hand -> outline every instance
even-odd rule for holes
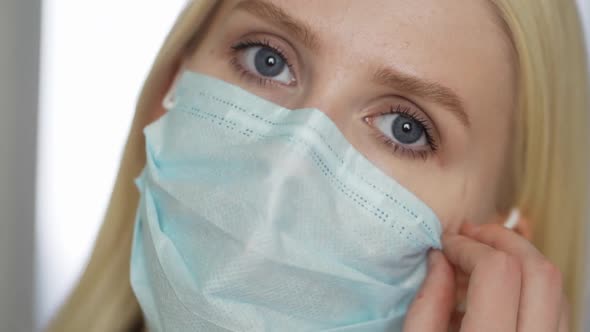
[[[460,234],[443,234],[443,252],[432,250],[429,254],[429,272],[406,317],[404,332],[445,332],[449,330],[450,318],[455,308],[455,290],[453,266],[469,276],[466,311],[460,326],[460,331],[465,332],[513,331],[520,332],[568,332],[567,306],[562,290],[561,273],[527,240],[515,233],[497,224],[477,225],[465,223]]]

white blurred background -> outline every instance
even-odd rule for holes
[[[36,252],[37,257],[36,290],[36,318],[38,323],[44,324],[64,298],[80,274],[84,263],[89,255],[112,189],[123,147],[131,122],[138,93],[158,50],[186,0],[110,0],[92,1],[70,0],[43,0],[42,33],[37,185]]]
[[[91,249],[107,203],[139,90],[159,47],[186,0],[109,0],[95,1],[73,0],[1,0],[0,6],[0,169],[0,331],[33,331],[44,325],[62,301],[79,276]],[[590,0],[579,0],[586,26],[590,32]]]

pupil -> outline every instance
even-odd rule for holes
[[[286,66],[285,62],[279,54],[274,50],[270,48],[266,47],[261,47],[256,53],[254,57],[254,63],[256,70],[261,76],[268,77],[275,77],[282,73]]]
[[[392,124],[391,128],[392,134],[395,140],[402,144],[412,144],[417,142],[423,137],[425,129],[417,120],[407,115],[403,114],[399,114],[395,119]]]
[[[411,131],[412,129],[412,125],[409,123],[404,123],[403,127],[403,131],[407,133]]]

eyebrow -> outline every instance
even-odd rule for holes
[[[319,40],[306,23],[289,15],[285,10],[271,3],[261,0],[246,0],[241,2],[234,8],[237,10],[242,10],[282,28],[288,33],[292,35],[302,43],[307,48],[314,51],[319,50]]]
[[[391,68],[380,68],[373,74],[373,81],[380,85],[388,86],[392,87],[396,90],[401,91],[432,101],[441,105],[453,113],[464,126],[470,127],[470,120],[460,97],[449,88],[435,82],[431,82],[403,73]]]
[[[376,84],[392,87],[396,90],[405,92],[418,97],[438,103],[455,115],[463,125],[470,128],[470,120],[460,97],[449,88],[435,82],[430,82],[401,72],[392,68],[384,67],[377,70],[373,76],[373,80]],[[292,35],[296,38],[307,48],[314,51],[318,51],[320,46],[319,39],[313,32],[309,25],[302,21],[289,15],[285,10],[273,4],[263,0],[245,0],[236,5],[235,10],[242,10],[282,28],[288,33]]]

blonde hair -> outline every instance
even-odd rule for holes
[[[496,5],[508,28],[516,51],[519,81],[519,98],[516,112],[517,128],[513,167],[514,189],[513,196],[518,206],[522,207],[533,224],[533,242],[563,273],[565,291],[572,308],[572,326],[578,326],[582,308],[585,263],[583,259],[585,236],[585,226],[588,216],[588,139],[589,120],[588,85],[588,75],[583,35],[575,1],[540,0],[536,1],[504,0],[492,0]]]
[[[588,183],[587,154],[584,150],[588,141],[588,88],[584,47],[578,15],[574,1],[541,0],[537,1],[505,0],[492,0],[504,21],[516,51],[519,83],[519,102],[517,112],[517,142],[514,148],[513,187],[508,196],[522,208],[534,223],[534,242],[563,272],[566,291],[573,308],[573,320],[580,315],[584,266],[582,259]],[[160,51],[141,93],[110,203],[90,261],[78,285],[49,327],[48,331],[127,331],[141,329],[143,322],[139,306],[131,289],[129,279],[131,242],[138,196],[133,181],[145,164],[143,129],[149,122],[150,112],[160,105],[184,55],[218,2],[214,0],[190,2],[179,18]]]

